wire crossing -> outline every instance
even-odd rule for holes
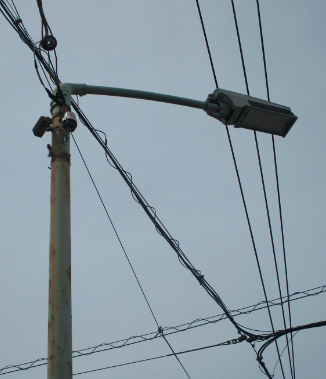
[[[145,342],[162,337],[163,336],[156,331],[153,332],[134,336],[124,339],[116,341],[98,344],[99,345],[73,351],[73,358],[84,357],[88,357],[92,355],[110,350]],[[200,318],[187,323],[182,324],[175,326],[162,328],[165,335],[168,335],[183,332],[207,325],[215,324],[223,320],[228,319],[224,313],[204,318]],[[11,372],[23,371],[42,366],[47,364],[47,358],[39,358],[32,361],[15,365],[8,365],[0,369],[0,375],[10,374]],[[326,285],[303,291],[293,293],[290,297],[289,301],[294,301],[316,296],[326,292]],[[265,301],[261,301],[256,304],[230,311],[234,318],[243,315],[248,315],[252,313],[266,308],[267,306]],[[280,299],[278,298],[269,301],[269,306],[271,307],[280,305]],[[284,297],[284,302],[288,302],[287,297]]]
[[[225,313],[225,316],[232,322],[239,332],[248,336],[251,334],[245,328],[235,322],[231,313],[214,290],[206,281],[201,272],[193,267],[179,247],[178,241],[174,240],[156,215],[155,209],[149,206],[136,187],[133,183],[131,174],[123,170],[110,151],[107,147],[107,143],[103,141],[99,135],[97,130],[93,128],[86,118],[82,113],[82,119],[87,121],[87,126],[97,140],[96,135],[106,147],[105,151],[106,157],[110,164],[120,172],[130,188],[133,197],[143,208],[154,224],[157,230],[167,241],[177,254],[179,260],[184,267],[188,268],[212,298],[218,303]],[[57,59],[55,49],[54,53],[56,60],[55,68],[50,58],[49,52],[46,53],[47,62],[43,55],[45,53],[40,46],[37,48],[24,26],[13,1],[11,5],[8,1],[0,0],[1,12],[23,41],[34,53],[34,59],[37,72],[41,82],[45,88],[38,71],[36,60],[40,63],[40,67],[51,89],[50,80],[56,85],[60,83],[57,71]],[[275,170],[277,185],[279,209],[281,227],[283,252],[287,289],[287,298],[290,326],[290,330],[283,334],[285,336],[295,330],[291,326],[291,316],[289,292],[285,248],[279,185],[278,179],[276,158],[274,138],[272,136]],[[257,140],[255,132],[256,144],[263,186],[272,244],[273,248],[274,260],[277,276],[285,329],[286,325],[284,314],[281,290],[280,285],[271,227],[270,223],[268,206]],[[264,66],[267,95],[269,101],[269,92],[266,62],[263,38],[259,5],[259,1],[256,0],[259,23]],[[255,252],[256,252],[248,214],[246,207],[239,175],[236,163],[228,128],[226,128],[243,201]],[[216,76],[201,12],[198,0],[196,0],[198,10],[214,77],[215,82],[217,87]],[[42,39],[44,35],[43,30],[47,34],[50,29],[47,23],[42,7],[42,0],[37,0],[39,7],[42,20]],[[238,27],[236,22],[236,26],[248,95],[249,89],[245,69]],[[292,333],[290,341],[292,348],[293,377],[295,376],[294,363],[293,338]],[[278,335],[273,337],[269,343],[274,341],[277,345],[277,339],[282,335]],[[250,335],[257,340],[263,336],[260,335],[254,335]],[[266,296],[266,305],[269,310],[269,303]],[[279,360],[282,368],[281,357],[278,350]],[[260,359],[261,367],[266,367]],[[267,369],[265,371],[268,376],[270,375]],[[235,10],[234,11],[235,21],[236,21]],[[73,106],[77,107],[74,101]],[[289,347],[289,340],[286,346]]]
[[[124,247],[115,227],[101,196],[96,185],[87,165],[73,134],[71,134],[72,137],[78,151],[86,169],[94,187],[103,207],[112,227],[122,249],[130,267],[140,289],[148,307],[155,322],[157,326],[159,332],[162,336],[164,340],[172,352],[185,373],[189,379],[191,379],[187,371],[183,365],[179,358],[175,353],[171,345],[166,338],[161,327],[160,327],[158,322],[151,307],[143,289],[138,278],[129,258]]]
[[[245,199],[243,191],[240,177],[237,165],[233,147],[228,127],[226,126],[227,135],[235,168],[239,186],[244,207],[247,221],[254,251],[257,264],[265,298],[267,305],[268,303],[267,295],[258,256],[254,239],[250,221]],[[243,55],[242,48],[240,40],[240,35],[237,21],[235,9],[233,0],[231,0],[237,35],[238,39],[241,58],[244,74],[247,91],[248,96],[249,94],[249,89],[247,77],[245,67]],[[214,79],[217,86],[217,81],[214,66],[212,60],[209,46],[199,5],[198,0],[196,0],[197,7],[202,26],[203,31],[206,43],[208,53],[212,68]],[[280,355],[279,349],[276,340],[275,342],[277,351],[282,371],[283,377],[285,379],[284,372]],[[271,325],[274,332],[274,327],[269,307],[267,307]]]

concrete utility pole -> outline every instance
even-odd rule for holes
[[[53,117],[52,122],[53,127],[52,134],[52,147],[48,146],[51,159],[51,185],[50,230],[49,285],[49,308],[48,331],[48,379],[72,379],[72,322],[71,299],[71,227],[70,204],[70,134],[65,132],[60,121],[66,111],[71,110],[66,106],[60,106],[53,104],[51,111]]]

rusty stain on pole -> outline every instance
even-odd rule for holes
[[[50,243],[49,272],[49,311],[48,334],[48,379],[72,379],[72,324],[71,301],[71,231],[70,208],[70,156],[69,133],[65,134],[60,123],[59,118],[63,116],[64,107],[55,106],[52,108],[53,124],[54,127],[60,127],[56,130],[52,131],[52,146],[50,150],[51,162],[51,188]]]

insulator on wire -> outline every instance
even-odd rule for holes
[[[53,36],[49,35],[45,37],[41,40],[41,44],[40,42],[42,48],[47,51],[51,51],[55,49],[57,45],[57,41],[56,40]]]

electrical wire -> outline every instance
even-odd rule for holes
[[[19,28],[19,25],[21,22],[16,25],[14,15],[10,12],[11,11],[4,6],[7,15],[0,9],[1,13],[4,15],[7,20],[16,31],[19,35],[22,40],[33,50],[34,54],[34,60],[36,56],[41,66],[43,66],[50,76],[51,80],[58,86],[61,84],[57,75],[57,57],[55,53],[56,61],[56,66],[55,70],[51,60],[49,53],[47,55],[49,62],[48,64],[42,55],[41,48],[37,51],[35,48],[35,43],[30,37],[24,29]],[[37,2],[42,20],[42,38],[48,36],[48,31],[52,32],[46,20],[43,9],[41,0],[37,0]],[[140,288],[153,316],[156,323],[159,329],[159,326],[153,312],[143,291],[140,284],[138,279],[134,271],[118,236],[110,218],[108,212],[107,214],[123,249],[137,281]],[[177,356],[175,355],[176,358],[185,372],[189,379],[190,377],[186,370]],[[35,67],[42,85],[45,86],[39,74],[37,67],[36,60],[35,61]],[[164,338],[166,342],[174,354],[174,350],[168,342],[166,338]],[[45,30],[46,36],[43,35],[43,27]],[[1,0],[0,6],[4,5],[2,0]],[[48,83],[50,85],[49,80]]]
[[[210,50],[208,41],[204,24],[200,7],[199,2],[199,0],[196,0],[197,9],[199,14],[201,24],[203,33],[205,40],[206,46],[208,53],[212,71],[213,73],[214,80],[216,85],[216,88],[218,88],[218,84],[214,66]]]
[[[222,309],[230,320],[240,333],[242,332],[247,333],[239,327],[230,314],[228,309],[222,300],[216,292],[205,279],[203,274],[193,266],[180,247],[178,241],[173,238],[156,214],[156,209],[150,206],[133,182],[131,174],[124,170],[113,154],[95,129],[77,105],[75,101],[72,98],[72,106],[78,115],[80,120],[89,130],[104,150],[108,158],[120,174],[130,189],[134,198],[141,206],[154,225],[159,234],[164,238],[176,253],[179,260],[182,265],[189,270],[198,281],[199,283]]]
[[[241,335],[243,333],[250,336],[252,334],[246,331],[236,323],[225,304],[216,292],[205,279],[203,274],[192,265],[179,246],[179,242],[172,237],[156,214],[156,210],[149,205],[133,182],[131,174],[124,170],[95,129],[73,99],[72,100],[72,106],[78,115],[81,121],[89,130],[104,150],[106,155],[120,174],[129,187],[134,198],[142,207],[145,212],[153,223],[159,234],[166,240],[176,253],[181,264],[190,271],[204,289],[222,309]],[[36,54],[39,60],[39,63],[43,65],[45,70],[50,74],[52,81],[55,74],[42,56],[36,51]],[[34,48],[30,40],[22,33],[26,39],[25,43],[32,49]]]
[[[157,326],[159,332],[172,352],[185,373],[189,379],[191,378],[177,355],[175,354],[174,350],[171,345],[168,341],[163,332],[163,329],[160,327],[158,322],[151,307],[143,289],[138,278],[127,253],[118,234],[116,229],[100,194],[92,176],[87,165],[79,147],[73,134],[71,134],[73,140],[79,153],[82,160],[90,178],[100,200],[103,207],[112,227],[122,249],[130,267],[140,289],[149,309],[154,320]]]
[[[276,255],[273,236],[269,210],[267,197],[261,161],[259,150],[258,141],[256,132],[254,132],[255,141],[257,154],[263,190],[268,223],[269,229],[272,248],[274,263],[277,279],[279,294],[281,301],[281,307],[284,329],[287,329],[284,309],[284,305],[282,301],[282,295],[280,281],[278,268]],[[290,351],[289,346],[288,336],[285,335],[287,341],[286,345],[288,353],[289,363],[290,367],[291,377],[294,378]],[[279,357],[281,369],[283,368],[282,366],[281,355]]]
[[[43,65],[49,75],[51,80],[55,85],[59,84],[57,76],[55,72],[48,64],[42,54],[42,49],[35,49],[36,44],[31,37],[27,31],[19,14],[12,0],[13,7],[10,8],[4,0],[0,0],[0,11],[5,18],[12,27],[18,34],[21,40],[34,52],[37,59],[41,66]],[[14,7],[15,9],[15,14],[10,10]]]
[[[254,238],[251,225],[246,203],[243,191],[242,185],[238,168],[230,135],[229,130],[227,125],[226,130],[231,152],[234,165],[237,177],[239,187],[244,208],[248,226],[251,239],[253,247],[260,278],[265,298],[266,304],[268,304],[268,302],[266,290],[259,261],[258,255]],[[248,95],[249,94],[249,90],[247,77],[245,67],[240,38],[239,30],[237,21],[235,9],[233,0],[231,0],[233,12],[237,34],[238,39],[241,58]],[[198,1],[196,0],[198,10],[202,25],[206,43],[208,54],[211,62],[214,79],[217,85],[216,75],[210,52],[208,41],[206,35],[203,21],[199,6]],[[267,307],[270,320],[273,331],[274,329],[272,318],[269,307]],[[278,354],[279,356],[279,349],[276,345]]]
[[[133,364],[159,359],[173,356],[173,354],[166,354],[166,355],[149,358],[144,359],[136,361],[114,365],[86,371],[80,372],[72,375],[79,375],[93,372],[100,371],[113,368],[120,367]],[[230,340],[220,343],[216,344],[198,348],[191,349],[175,353],[177,355],[178,355],[204,350],[215,347],[233,345],[244,341],[246,340],[240,337],[237,339]]]
[[[132,336],[128,338],[112,342],[102,343],[94,346],[73,351],[73,358],[84,357],[114,349],[120,349],[120,348],[148,341],[162,337],[162,335],[156,331],[154,332]],[[223,320],[228,319],[224,313],[204,318],[199,318],[187,323],[185,323],[175,326],[162,328],[165,334],[168,335],[190,330],[207,325],[215,324]],[[47,364],[47,358],[39,358],[32,361],[15,365],[8,365],[0,369],[0,375],[4,375],[19,371],[23,371],[42,366]],[[289,301],[294,301],[309,297],[314,297],[326,292],[326,285],[303,291],[297,292],[290,295]],[[259,310],[267,308],[266,301],[261,301],[256,304],[229,311],[233,314],[233,317],[244,315],[248,315]],[[278,298],[269,301],[269,307],[280,305],[280,299]],[[284,296],[285,302],[289,300]]]
[[[274,163],[276,182],[278,198],[278,202],[280,222],[281,230],[282,244],[284,267],[285,272],[286,286],[287,296],[289,296],[289,287],[287,267],[286,254],[284,236],[284,232],[282,214],[281,202],[279,184],[277,163],[276,154],[274,135],[271,135],[273,149]],[[261,17],[260,11],[259,0],[256,0],[257,12],[259,24],[260,35],[262,52],[264,68],[265,81],[267,96],[268,101],[270,101],[270,97],[268,79],[266,59],[263,35]],[[295,379],[295,367],[294,354],[293,337],[291,333],[291,344],[292,356],[293,378]],[[290,329],[292,326],[292,318],[291,313],[290,302],[288,302],[288,312]],[[289,346],[287,343],[287,347]]]
[[[199,282],[216,302],[220,303],[220,299],[213,289],[210,287],[199,270],[195,270],[191,264],[189,266],[189,263],[179,247],[179,243],[175,240],[168,234],[162,233],[162,225],[163,227],[163,231],[167,231],[161,222],[157,223],[154,222],[154,224],[159,233],[165,238],[178,254],[178,257],[181,263],[190,270]],[[14,17],[9,15],[1,9],[0,10],[1,12],[14,29],[16,30],[23,41],[25,43],[32,49],[32,40],[27,32],[25,27],[19,25],[22,24],[21,20],[14,19]],[[38,54],[37,59],[38,57],[39,62],[46,70],[49,74],[52,81],[56,84],[57,77],[51,68],[47,63],[42,56],[42,54]],[[144,210],[144,204],[148,212],[145,212],[149,215],[152,212],[151,216],[155,216],[153,221],[158,220],[155,210],[152,208],[146,203],[139,203],[143,206]],[[219,304],[226,313],[227,317],[232,321],[229,314],[227,309],[223,303]],[[134,196],[136,192],[133,191],[136,187],[131,188],[134,198],[139,202],[139,196]],[[1,1],[0,5],[4,8],[4,1],[0,0]],[[124,171],[124,174],[128,177],[128,173]],[[109,155],[106,150],[107,157]],[[243,330],[236,328],[243,332]],[[170,236],[172,238],[166,238]],[[123,178],[126,180],[128,178]],[[233,324],[237,327],[235,323]]]
[[[274,367],[272,377],[276,376],[275,375],[275,372],[277,365],[280,361],[278,359]],[[293,335],[293,332],[290,333],[291,335],[290,341],[292,341],[292,340],[299,331],[295,332]],[[282,356],[289,343],[287,342],[284,348],[281,353],[281,357]]]
[[[287,334],[291,334],[294,332],[313,328],[326,326],[326,321],[319,321],[321,322],[317,322],[303,325],[297,327],[293,327],[288,329],[279,331],[275,333],[266,340],[268,341],[264,343],[259,349],[257,355],[257,360],[261,365],[264,370],[266,375],[271,379],[272,379],[272,375],[270,374],[263,361],[263,359],[262,355],[265,349],[272,343],[279,338]]]
[[[286,324],[283,304],[278,268],[273,236],[272,229],[269,212],[268,202],[266,192],[260,155],[257,134],[254,130],[254,134],[257,156],[259,165],[260,173],[263,189],[266,210],[271,241],[274,263],[277,279],[278,288],[281,301],[281,307],[283,319],[284,327],[286,329]],[[244,58],[238,25],[234,3],[234,0],[231,0],[231,2],[236,30],[243,71],[246,87],[248,97],[250,94],[245,65]],[[285,379],[285,376],[282,362],[278,345],[276,339],[275,341],[276,348],[280,363],[281,369],[283,377]],[[267,303],[267,295],[260,268],[260,265],[258,265],[260,273],[261,280]],[[290,367],[291,375],[293,379],[293,374],[292,365],[289,348],[288,349],[288,355]],[[273,332],[274,332],[274,326],[270,310],[268,307],[268,312]],[[286,336],[287,342],[288,342],[287,334]]]
[[[222,300],[213,288],[207,282],[201,272],[194,267],[182,251],[177,240],[173,239],[172,237],[156,214],[156,210],[150,206],[133,182],[131,174],[124,170],[120,164],[116,159],[96,130],[78,106],[76,102],[72,99],[71,104],[78,115],[81,121],[89,130],[104,150],[107,157],[120,174],[130,189],[133,197],[142,207],[145,212],[153,223],[158,232],[169,244],[176,253],[181,264],[190,271],[204,289],[222,309],[239,332],[248,333],[238,326],[230,314],[228,309]],[[48,73],[53,81],[56,79],[55,74],[42,55],[35,51],[35,55]],[[21,30],[18,25],[15,29],[22,37],[29,48],[33,51],[33,43]],[[10,21],[9,21],[12,26],[15,25]]]
[[[50,31],[51,35],[52,33],[51,29],[46,19],[43,8],[42,0],[36,0],[39,10],[42,21],[42,39],[48,36]],[[45,31],[45,35],[44,36],[43,31]]]

